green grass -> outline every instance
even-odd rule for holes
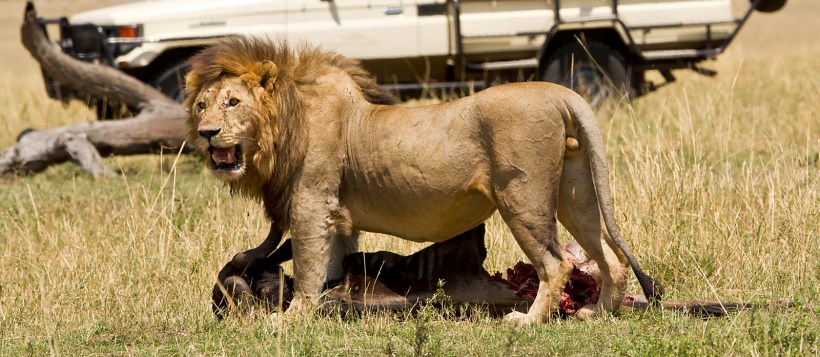
[[[0,355],[47,354],[72,355],[261,355],[416,355],[818,355],[820,323],[820,240],[820,119],[820,43],[813,37],[820,29],[814,18],[820,7],[810,0],[793,0],[781,14],[755,16],[728,53],[709,66],[720,71],[715,79],[682,72],[679,81],[628,105],[600,112],[599,119],[607,141],[618,223],[646,270],[665,283],[670,298],[765,303],[780,299],[795,301],[795,308],[784,310],[755,309],[726,317],[704,320],[669,311],[625,312],[593,321],[558,320],[527,328],[514,328],[480,311],[464,318],[423,306],[418,312],[356,316],[316,316],[303,321],[282,321],[263,315],[217,322],[210,313],[210,291],[219,268],[236,252],[259,243],[268,226],[257,204],[232,195],[207,173],[199,159],[167,153],[161,156],[107,158],[108,166],[123,174],[116,178],[94,181],[72,164],[59,165],[34,176],[0,178]],[[17,33],[23,2],[2,2],[0,99],[0,148],[13,144],[16,133],[27,127],[51,127],[94,118],[79,102],[65,107],[46,98],[37,67],[20,46]],[[505,269],[524,257],[500,220],[495,216],[488,225],[488,271]],[[363,239],[364,250],[389,249],[403,254],[424,246],[370,234]],[[639,291],[633,280],[628,290]]]

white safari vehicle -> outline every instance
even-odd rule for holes
[[[157,0],[139,2],[80,13],[68,18],[40,19],[41,25],[59,25],[59,44],[65,52],[79,59],[114,67],[157,87],[170,96],[179,97],[187,59],[198,50],[224,37],[239,34],[262,35],[294,42],[303,40],[357,59],[388,89],[402,93],[427,89],[473,86],[479,88],[506,81],[541,80],[564,84],[582,93],[595,105],[615,90],[631,95],[641,95],[657,86],[644,80],[646,71],[658,70],[667,82],[674,80],[671,70],[687,68],[705,74],[715,73],[699,66],[700,62],[715,57],[724,51],[753,11],[772,12],[781,8],[787,0],[751,0],[747,9],[735,19],[731,0],[231,0]],[[49,95],[66,100],[75,94],[46,77]]]

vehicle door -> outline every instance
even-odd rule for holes
[[[545,35],[553,23],[551,13],[551,3],[543,0],[461,0],[461,32],[465,53],[469,54],[498,53],[506,53],[511,55],[519,51],[535,51],[544,43]]]
[[[289,41],[300,41],[304,40],[327,49],[331,49],[351,57],[364,60],[371,59],[418,57],[418,29],[415,0],[287,0],[287,37]]]
[[[240,0],[232,2],[206,2],[196,6],[169,1],[167,5],[174,5],[178,7],[163,11],[163,6],[166,2],[158,1],[151,4],[165,19],[150,22],[150,28],[146,27],[145,31],[161,33],[165,36],[174,38],[220,36],[226,33],[232,33],[252,35],[267,34],[272,38],[285,37],[286,6],[284,1],[256,0]]]

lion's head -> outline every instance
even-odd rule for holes
[[[265,110],[257,106],[259,94],[255,89],[245,84],[240,77],[224,77],[210,85],[195,97],[191,110],[191,140],[199,151],[209,153],[210,167],[218,178],[228,182],[236,181],[243,177],[248,170],[248,161],[260,151],[257,132],[260,126],[260,116],[265,116]]]
[[[204,50],[191,59],[191,70],[186,77],[187,97],[184,106],[189,111],[188,138],[196,150],[207,155],[210,167],[215,176],[228,184],[232,190],[252,198],[264,200],[268,213],[274,218],[280,219],[288,200],[291,178],[299,168],[304,157],[307,133],[303,120],[306,113],[291,73],[295,60],[284,43],[274,44],[268,40],[239,37],[226,40]]]
[[[349,73],[370,102],[382,104],[394,103],[396,99],[379,89],[371,75],[358,66],[358,62],[335,53],[304,45],[292,51],[285,42],[251,37],[232,37],[206,49],[190,59],[191,70],[186,77],[187,98],[184,104],[189,113],[188,138],[195,149],[207,155],[212,172],[236,191],[250,197],[263,200],[270,216],[281,219],[287,206],[292,178],[299,170],[305,155],[309,130],[305,124],[307,109],[303,99],[303,91],[330,67],[340,68]]]

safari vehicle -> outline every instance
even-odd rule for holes
[[[200,0],[166,0],[133,3],[80,13],[68,18],[40,19],[41,26],[58,25],[62,50],[78,59],[114,67],[158,88],[171,97],[180,98],[187,59],[199,50],[221,38],[239,34],[258,35],[287,39],[291,43],[303,40],[360,60],[385,88],[401,93],[414,90],[473,86],[478,89],[497,83],[521,80],[541,80],[559,83],[579,91],[595,106],[608,96],[620,94],[638,96],[658,86],[645,80],[646,71],[659,71],[667,83],[675,80],[671,70],[690,69],[709,76],[715,73],[700,66],[702,61],[714,58],[723,52],[754,11],[775,12],[785,4],[785,0],[752,0],[740,18],[734,18],[731,0],[252,0],[230,1]],[[45,76],[49,95],[65,100],[77,95]],[[90,101],[100,109],[100,102]]]

